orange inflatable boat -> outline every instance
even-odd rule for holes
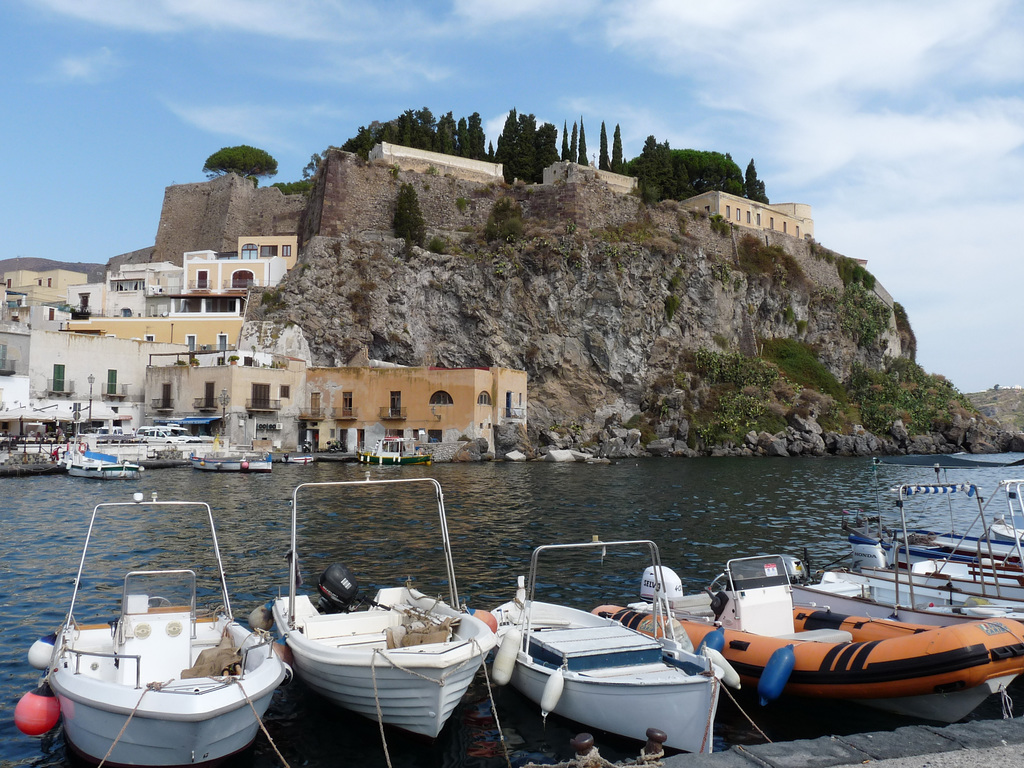
[[[985,699],[1024,672],[1024,623],[1003,619],[938,627],[851,616],[793,606],[788,577],[779,557],[760,557],[729,561],[727,589],[717,594],[712,602],[718,621],[676,613],[675,617],[695,647],[706,641],[730,662],[745,686],[757,686],[763,704],[779,695],[850,700],[887,711],[934,721],[954,722],[963,718]],[[602,605],[593,612],[613,617],[640,630],[645,616],[642,611]]]

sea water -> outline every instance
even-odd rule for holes
[[[701,459],[629,459],[611,464],[495,463],[369,468],[371,479],[434,476],[443,488],[460,597],[472,608],[490,608],[513,597],[517,575],[527,575],[532,549],[543,544],[601,540],[654,539],[664,564],[677,571],[687,591],[704,589],[731,558],[778,552],[809,558],[811,570],[842,564],[848,549],[841,528],[844,510],[892,513],[892,498],[884,489],[901,482],[936,482],[933,469],[877,465],[869,459]],[[39,674],[28,665],[25,653],[36,638],[56,629],[66,613],[91,510],[97,502],[128,501],[136,490],[163,500],[205,501],[213,508],[235,617],[244,622],[251,609],[286,591],[292,493],[299,483],[365,479],[368,468],[327,462],[306,466],[277,464],[270,475],[221,474],[182,469],[147,470],[137,482],[100,482],[62,476],[0,479],[0,693],[0,767],[72,765],[59,728],[41,738],[25,737],[13,725],[13,710],[21,695],[36,686]],[[435,501],[431,492],[378,493],[312,489],[300,492],[298,552],[307,589],[329,563],[344,562],[367,593],[410,580],[425,593],[448,595]],[[572,756],[568,741],[580,728],[551,716],[544,724],[535,706],[510,689],[489,691],[482,673],[438,740],[429,746],[387,730],[384,735],[393,766],[499,766],[498,723],[518,758],[556,761]],[[387,765],[377,724],[333,706],[296,682],[278,691],[264,722],[276,746],[292,766],[355,764],[365,768]],[[912,722],[843,704],[776,702],[762,709],[752,698],[723,696],[715,726],[715,751],[739,744],[892,728]],[[588,609],[598,604],[636,599],[645,556],[589,550],[586,554],[541,558],[537,598]],[[139,567],[181,567],[199,545],[199,531],[169,515],[158,521],[126,515],[96,544],[101,565],[120,572]],[[977,483],[986,493],[1019,469],[948,470],[939,481]],[[235,759],[232,765],[268,767],[281,764],[262,732],[255,746]],[[950,513],[944,501],[910,509],[913,525],[947,527]],[[597,735],[602,754],[612,759],[635,756],[636,746]],[[116,606],[119,592],[93,591],[82,598]],[[993,697],[972,718],[1000,717],[999,701]],[[962,504],[955,513],[962,526],[970,523],[978,508]],[[1010,461],[1020,455],[977,458]]]

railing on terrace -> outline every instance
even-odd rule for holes
[[[116,383],[112,385],[108,383],[103,385],[102,384],[100,395],[106,399],[123,399],[129,396],[129,384],[125,384],[117,385]]]
[[[405,420],[407,417],[407,409],[403,407],[393,408],[395,407],[381,407],[379,410],[379,418],[382,420]]]
[[[152,410],[174,410],[174,402],[173,398],[157,398],[151,400],[150,404]]]
[[[314,408],[308,407],[304,408],[301,408],[299,414],[299,419],[304,420],[320,420],[324,418],[325,410],[321,407]]]
[[[219,406],[215,397],[210,399],[203,397],[198,397],[193,399],[193,408],[199,411],[210,411],[217,410]]]
[[[358,416],[358,409],[351,407],[337,407],[332,408],[331,417],[336,420],[343,420],[356,419]]]
[[[526,415],[526,408],[504,408],[504,414],[505,418],[514,419],[525,419]]]
[[[67,379],[51,379],[47,379],[47,392],[54,395],[71,395],[75,394],[75,382]]]
[[[280,410],[280,399],[246,399],[246,410],[251,411],[273,411]]]

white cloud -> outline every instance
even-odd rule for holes
[[[120,62],[111,50],[105,47],[91,53],[78,56],[67,56],[58,60],[54,67],[53,75],[57,80],[72,82],[98,83],[111,77],[121,66]]]

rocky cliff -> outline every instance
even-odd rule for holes
[[[292,323],[302,327],[316,364],[339,364],[366,346],[370,356],[404,364],[454,366],[497,365],[526,369],[530,380],[530,422],[533,429],[559,424],[598,425],[650,410],[655,392],[666,417],[680,419],[694,404],[682,393],[675,408],[662,396],[680,388],[679,376],[688,354],[701,347],[738,350],[753,355],[767,338],[794,338],[806,343],[834,376],[845,380],[855,362],[878,369],[885,359],[905,355],[908,338],[897,329],[888,295],[879,285],[857,295],[881,318],[873,325],[862,320],[866,310],[853,305],[837,266],[843,258],[813,243],[774,233],[751,234],[681,209],[675,202],[646,207],[637,196],[618,194],[593,177],[573,184],[507,186],[475,183],[366,163],[351,154],[336,152],[327,156],[302,219],[300,264],[252,315]],[[395,200],[401,183],[414,186],[428,227],[429,251],[390,236]],[[522,214],[517,236],[487,242],[482,234],[497,201],[512,197]]]

